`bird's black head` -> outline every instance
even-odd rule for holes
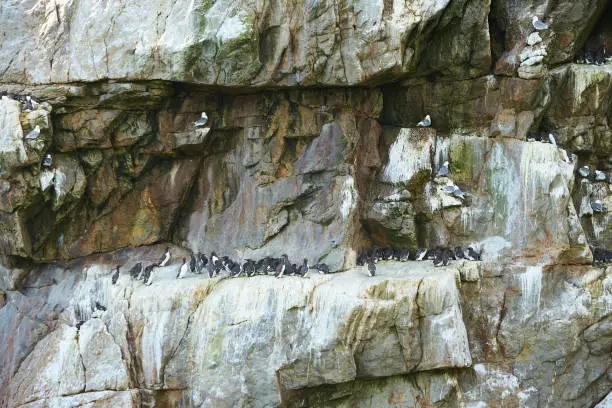
[[[303,264],[306,265],[308,264],[308,260],[305,258],[304,257]]]
[[[281,258],[286,259],[288,259],[288,255],[287,254],[283,254],[282,253]]]

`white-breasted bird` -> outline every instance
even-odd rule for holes
[[[600,200],[596,200],[595,202],[591,203],[591,207],[594,213],[602,213],[603,211],[603,207]]]
[[[186,258],[183,258],[183,260],[182,264],[179,269],[177,276],[176,275],[177,279],[181,279],[184,278],[187,273],[189,269],[189,265],[186,261]]]
[[[539,31],[546,30],[549,28],[548,24],[541,22],[537,16],[533,16],[532,20],[532,24],[535,29]]]
[[[594,180],[597,181],[605,181],[607,178],[606,173],[600,170],[595,170],[594,175]]]
[[[417,125],[419,127],[427,127],[431,126],[432,122],[430,116],[431,115],[426,115],[424,119],[420,121]]]
[[[201,116],[198,120],[194,122],[194,125],[196,128],[205,126],[206,125],[208,121],[208,117],[206,113],[207,112],[203,112],[202,111]]]
[[[436,177],[445,177],[449,175],[449,162],[447,161],[445,161],[441,167],[438,170]]]
[[[590,169],[588,165],[584,165],[586,166],[582,166],[578,171],[579,175],[583,178],[587,178],[590,174]]]
[[[550,143],[555,146],[557,145],[556,140],[553,134],[551,133],[549,133],[548,138]]]
[[[171,258],[170,249],[169,245],[166,249],[166,250],[162,256],[159,263],[159,267],[163,267],[166,265],[167,265]]]
[[[41,132],[40,131],[40,126],[38,125],[36,125],[34,129],[29,132],[25,137],[26,140],[34,140],[38,138]]]

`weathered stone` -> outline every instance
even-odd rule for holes
[[[16,405],[21,405],[39,399],[79,393],[85,391],[85,374],[76,339],[77,332],[75,328],[61,325],[58,329],[52,332],[38,343],[34,349],[27,357],[20,366],[12,381],[9,389],[11,401]],[[35,372],[36,376],[31,375]]]
[[[92,319],[84,323],[80,328],[78,340],[82,362],[85,372],[85,376],[86,392],[94,391],[115,390],[123,390],[127,389],[129,381],[128,374],[124,363],[122,359],[121,350],[118,345],[114,343],[113,337],[108,331],[101,319]]]

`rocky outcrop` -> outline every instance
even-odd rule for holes
[[[611,245],[612,65],[612,33],[606,24],[612,5],[602,0],[580,2],[428,1],[204,1],[159,2],[8,1],[0,6],[3,30],[0,51],[0,305],[0,407],[84,406],[338,407],[429,406],[605,407],[612,391],[612,269],[592,258]],[[333,274],[275,279],[270,276],[234,279],[189,274],[186,280],[174,280],[183,257],[213,251],[240,260],[287,254],[293,262],[326,263]],[[483,262],[452,260],[449,266],[434,269],[430,262],[378,262],[376,278],[355,262],[362,249],[386,246],[416,248],[459,245],[481,250]],[[129,277],[127,272],[136,262],[155,263],[169,244],[173,261],[154,272],[151,287]],[[535,14],[550,27],[537,33],[530,21]],[[111,268],[122,266],[118,283],[111,283]],[[193,126],[204,111],[209,119],[204,127]],[[449,162],[449,175],[437,176],[442,163]],[[588,165],[592,176],[583,178],[576,170]],[[415,126],[428,113],[432,127]],[[51,154],[52,165],[41,164]]]

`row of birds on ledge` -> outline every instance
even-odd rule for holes
[[[280,258],[266,257],[258,261],[247,259],[243,262],[237,262],[226,256],[220,257],[213,251],[209,257],[201,253],[192,254],[188,263],[187,258],[183,258],[175,278],[182,279],[190,272],[194,274],[202,274],[206,271],[211,279],[225,271],[230,277],[251,276],[262,274],[266,275],[271,274],[278,278],[283,276],[294,275],[302,277],[306,277],[311,270],[315,270],[322,274],[329,274],[329,267],[324,263],[320,263],[313,266],[308,266],[308,260],[304,259],[301,265],[290,262],[288,256],[284,253]],[[144,267],[142,262],[135,264],[128,272],[131,277],[136,280],[143,280],[145,285],[150,286],[153,282],[153,273],[156,268],[168,266],[173,257],[169,246],[159,261]],[[120,275],[122,264],[115,267],[111,279],[113,285],[117,283]]]
[[[593,257],[593,262],[596,263],[607,263],[612,262],[612,251],[605,248],[597,247],[590,247]]]
[[[357,265],[362,266],[367,265],[369,277],[375,276],[376,272],[376,263],[380,261],[396,260],[397,261],[419,261],[432,260],[434,266],[447,266],[451,260],[460,260],[481,261],[481,254],[471,247],[463,248],[457,245],[454,250],[448,247],[437,247],[432,249],[426,248],[419,249],[413,254],[406,248],[396,248],[390,247],[370,249],[362,251],[357,258]]]

